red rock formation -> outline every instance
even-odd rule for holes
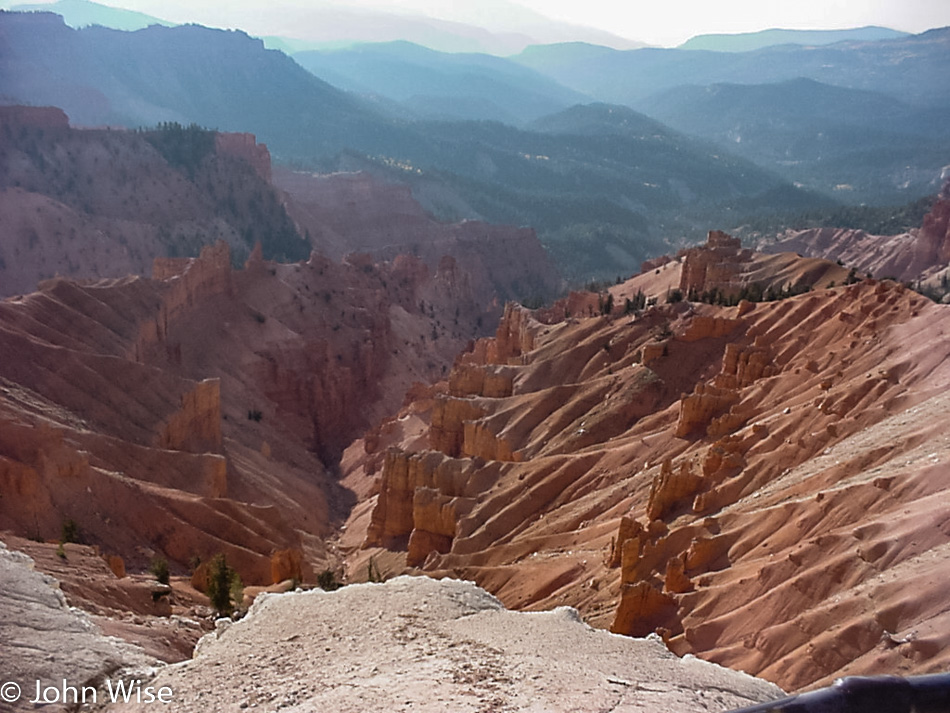
[[[621,518],[616,539],[611,544],[611,552],[608,561],[608,566],[615,568],[621,565],[624,550],[626,546],[627,542],[632,542],[631,547],[635,557],[639,557],[641,542],[641,538],[644,532],[642,524],[631,515],[627,515]]]
[[[453,396],[483,396],[493,398],[499,398],[512,395],[513,387],[513,375],[509,370],[492,368],[488,365],[460,363],[452,371],[449,378],[449,393]]]
[[[55,107],[9,106],[0,106],[0,132],[6,127],[32,127],[46,129],[69,129],[69,118],[62,109]]]
[[[419,492],[431,531],[410,520],[408,491],[401,496],[404,538],[418,528],[410,559],[425,573],[473,578],[514,608],[539,609],[570,603],[595,625],[627,633],[660,632],[677,653],[691,653],[768,677],[793,690],[847,673],[928,672],[944,668],[946,604],[935,584],[950,567],[944,553],[950,540],[937,515],[947,487],[950,458],[943,436],[950,372],[950,313],[897,284],[867,282],[770,302],[723,308],[693,303],[660,306],[623,319],[577,318],[532,327],[533,345],[504,366],[512,384],[511,395],[489,398],[478,395],[486,380],[475,371],[498,345],[487,341],[459,361],[450,379],[456,395],[444,397],[479,409],[455,421],[484,426],[523,458],[518,463],[467,457],[462,444],[453,446],[465,491],[450,491],[446,480]],[[815,274],[815,260],[753,256],[741,280],[777,265],[786,275],[833,274],[839,266]],[[404,443],[423,450],[427,411],[405,412]],[[468,499],[449,542],[443,499],[461,493]],[[372,520],[388,523],[380,496]],[[371,548],[371,557],[396,557]],[[421,452],[410,459],[445,455]]]
[[[663,462],[660,472],[655,476],[651,485],[646,511],[649,520],[663,520],[673,509],[687,501],[692,502],[692,498],[699,490],[703,482],[702,478],[693,472],[692,462],[682,461],[678,470],[674,472],[671,460],[667,459]]]
[[[268,180],[271,165],[267,150],[247,134],[215,134],[216,147],[191,174],[172,166],[149,141],[149,135],[121,130],[72,129],[62,111],[52,108],[0,107],[0,155],[0,211],[4,216],[4,239],[0,245],[0,295],[34,292],[41,280],[62,276],[84,279],[148,274],[155,257],[196,254],[203,246],[219,241],[227,242],[238,256],[249,252],[251,235],[263,241],[265,254],[306,255],[294,249],[291,224]]]
[[[710,384],[698,383],[693,393],[689,395],[684,394],[681,400],[680,413],[675,435],[680,438],[684,438],[696,433],[703,435],[715,417],[720,416],[726,412],[740,401],[740,396],[734,389],[722,388]]]
[[[534,330],[539,326],[523,308],[508,304],[495,337],[478,341],[471,352],[460,355],[449,379],[449,395],[437,394],[432,404],[428,442],[434,453],[410,455],[400,451],[389,451],[384,461],[379,495],[365,541],[365,546],[384,545],[408,537],[408,563],[421,564],[431,552],[446,553],[451,549],[458,513],[467,511],[472,493],[461,487],[458,474],[448,475],[446,469],[457,468],[444,457],[497,461],[514,461],[522,459],[507,439],[498,435],[485,419],[487,408],[485,398],[496,399],[511,395],[513,386],[510,368],[497,365],[520,361],[520,355],[534,345]]]
[[[950,261],[950,181],[944,184],[931,210],[924,218],[917,239],[914,268],[918,268],[918,276],[929,268],[946,266]]]
[[[470,473],[458,462],[438,453],[408,454],[392,448],[386,455],[378,500],[366,536],[364,546],[380,545],[385,546],[402,541],[408,545],[407,562],[411,565],[420,565],[432,551],[443,553],[449,551],[456,533],[458,519],[470,509],[472,499],[467,495]]]
[[[640,637],[653,633],[660,629],[675,615],[676,603],[674,599],[648,583],[642,581],[622,586],[621,598],[614,624],[611,627],[611,631]]]
[[[666,574],[664,580],[664,591],[673,594],[684,594],[694,590],[694,584],[686,572],[686,563],[687,557],[684,555],[670,559],[667,564]]]
[[[465,442],[465,423],[483,417],[485,413],[476,402],[466,399],[459,399],[447,397],[437,397],[433,411],[429,436],[431,447],[452,457],[458,457],[463,451],[463,446]]]
[[[873,235],[861,230],[825,228],[788,232],[776,242],[761,248],[769,252],[790,251],[831,260],[838,260],[862,275],[870,273],[877,277],[887,277],[902,281],[914,281],[923,280],[946,268],[950,260],[950,183],[946,183],[937,197],[929,213],[924,217],[921,227],[902,234],[890,236]]]
[[[222,444],[221,419],[220,379],[207,379],[197,384],[195,389],[181,396],[181,410],[171,416],[161,430],[156,441],[157,447],[172,450],[185,450],[195,452],[220,451]],[[218,497],[224,497],[223,490]]]
[[[589,292],[571,291],[566,298],[559,299],[550,306],[541,308],[535,312],[536,320],[546,324],[553,324],[574,317],[582,318],[587,317],[592,317],[600,313],[602,297],[597,294]]]
[[[745,288],[756,286],[764,294],[770,289],[778,291],[798,286],[816,287],[843,283],[848,277],[847,269],[822,260],[804,260],[790,252],[768,256],[741,247],[740,241],[720,231],[710,231],[706,245],[684,250],[679,254],[683,262],[679,288],[685,298],[694,294],[697,298],[717,292],[725,299],[734,298]]]
[[[248,271],[232,271],[228,246],[221,242],[192,259],[157,259],[154,279],[131,278],[80,285],[61,278],[44,283],[42,292],[0,303],[0,379],[7,397],[0,402],[0,527],[31,536],[55,537],[65,519],[76,520],[89,539],[122,558],[132,572],[147,565],[150,552],[160,552],[176,567],[223,552],[247,585],[272,583],[276,552],[301,553],[276,562],[281,576],[308,577],[329,558],[322,541],[329,533],[332,504],[345,501],[327,470],[344,448],[373,421],[397,410],[409,385],[438,376],[474,332],[474,314],[437,299],[466,292],[465,279],[449,260],[432,276],[418,259],[406,258],[391,266],[354,259],[340,266],[318,256],[303,264],[279,265],[256,258]],[[457,423],[458,437],[464,441],[464,426]]]
[[[640,273],[646,273],[654,271],[668,264],[675,259],[668,255],[664,255],[659,257],[647,260],[641,263]]]
[[[274,177],[275,184],[286,193],[288,210],[302,232],[309,234],[314,249],[336,259],[353,252],[370,253],[378,260],[390,260],[401,254],[416,254],[435,272],[447,255],[453,258],[457,269],[467,274],[473,299],[483,311],[494,301],[499,305],[508,300],[553,296],[560,286],[560,278],[532,229],[488,224],[476,221],[447,224],[436,222],[413,197],[409,186],[384,182],[366,173],[339,173],[324,175],[278,170]],[[497,311],[492,309],[492,319],[497,318]]]
[[[707,339],[713,339],[727,336],[741,324],[739,320],[720,317],[698,315],[689,321],[686,330],[681,334],[676,336],[678,340],[684,342],[692,342]],[[729,344],[727,349],[733,345]]]
[[[716,289],[728,292],[734,289],[743,263],[748,263],[752,256],[751,250],[743,250],[740,240],[736,239],[721,231],[713,230],[708,233],[707,243],[703,246],[686,250],[683,256],[683,266],[680,284],[680,290],[685,294],[693,290],[699,294]]]
[[[491,343],[486,355],[487,362],[500,364],[517,362],[524,352],[531,351],[534,347],[534,338],[536,327],[532,325],[529,312],[513,303],[507,303],[504,312],[494,339]]]
[[[268,183],[271,181],[272,173],[271,158],[266,145],[257,143],[255,134],[245,133],[215,133],[215,148],[217,152],[234,156],[250,164],[261,178]]]
[[[305,567],[304,553],[298,549],[287,549],[276,552],[271,555],[271,579],[274,584],[289,580],[300,582],[305,581],[305,571],[310,568]]]
[[[413,528],[412,505],[415,487],[409,478],[409,454],[394,450],[386,453],[379,496],[366,537],[366,545],[386,545],[390,540],[409,536]]]

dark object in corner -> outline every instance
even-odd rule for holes
[[[730,713],[950,713],[950,674],[935,674],[904,678],[893,676],[865,677],[848,677],[839,679],[830,687],[789,697],[780,700],[735,710]]]

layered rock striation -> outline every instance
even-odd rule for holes
[[[681,251],[677,256],[681,263],[679,290],[682,296],[709,301],[728,301],[751,292],[761,297],[770,291],[774,293],[812,286],[825,286],[843,283],[847,277],[847,271],[824,260],[803,260],[788,247],[776,255],[770,256],[742,247],[740,240],[718,230],[709,231],[707,242],[703,245]]]
[[[381,265],[355,259],[340,265],[315,255],[306,263],[277,264],[256,255],[243,270],[233,270],[227,244],[205,247],[198,259],[156,259],[153,277],[77,283],[62,278],[45,282],[37,293],[0,302],[0,475],[0,528],[34,539],[57,539],[64,522],[75,522],[84,539],[139,570],[156,554],[166,557],[176,572],[223,551],[247,585],[268,585],[276,578],[307,578],[331,559],[324,542],[349,506],[346,493],[334,481],[332,471],[344,447],[375,421],[396,410],[411,383],[438,378],[451,358],[476,332],[479,315],[458,273],[448,264],[434,275],[415,257]]]
[[[69,606],[56,580],[35,570],[33,560],[21,552],[11,550],[0,541],[0,574],[3,584],[0,594],[0,637],[4,641],[0,651],[0,666],[4,674],[4,710],[34,710],[31,702],[36,695],[36,681],[61,688],[64,679],[80,691],[84,687],[96,687],[105,677],[114,676],[117,681],[124,675],[137,674],[140,678],[151,674],[156,662],[141,649],[104,635],[86,614]],[[10,690],[10,683],[19,685],[20,697]]]
[[[811,256],[840,261],[862,274],[870,273],[877,277],[887,277],[906,282],[926,280],[944,272],[950,262],[950,182],[947,182],[936,197],[930,211],[924,218],[920,227],[898,235],[874,235],[862,230],[824,227],[800,231],[789,231],[775,242],[762,247],[768,252],[793,251]]]
[[[375,507],[366,521],[370,536],[348,556],[356,577],[368,555],[399,568],[398,552],[424,573],[472,578],[512,608],[534,610],[565,604],[577,607],[590,623],[625,634],[659,633],[678,654],[690,653],[765,677],[796,690],[846,673],[929,673],[946,666],[944,624],[950,613],[933,588],[950,560],[943,557],[950,541],[937,504],[950,485],[950,445],[942,427],[950,382],[950,312],[896,283],[870,280],[773,301],[722,307],[684,301],[631,313],[538,321],[521,308],[509,307],[495,337],[459,359],[443,390],[404,410],[403,428],[393,430],[381,472],[366,468],[377,457],[371,452],[350,462],[349,482],[378,479]],[[782,258],[789,275],[828,277],[841,268]],[[753,254],[748,264],[768,264],[771,258]]]

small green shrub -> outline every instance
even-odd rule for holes
[[[337,580],[335,572],[332,569],[328,568],[318,574],[317,579],[317,583],[320,588],[326,591],[334,591],[338,589],[342,586],[342,583]]]
[[[170,572],[167,560],[163,557],[159,556],[155,556],[152,560],[150,566],[149,571],[154,575],[156,580],[161,584],[168,585],[170,581]]]
[[[62,525],[60,543],[78,543],[81,541],[80,537],[80,533],[78,525],[72,518],[64,520]]]

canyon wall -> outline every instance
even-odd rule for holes
[[[441,390],[405,407],[401,442],[394,429],[381,470],[370,472],[355,459],[347,481],[376,480],[375,506],[366,521],[354,516],[347,528],[368,524],[367,537],[348,556],[354,575],[368,557],[438,577],[448,575],[475,580],[512,608],[535,610],[566,604],[577,607],[589,623],[628,635],[659,634],[677,654],[691,653],[799,689],[847,674],[936,672],[946,666],[944,623],[950,614],[933,587],[950,560],[943,557],[950,538],[935,507],[950,485],[950,452],[943,431],[950,372],[946,308],[889,281],[866,281],[777,300],[723,307],[683,301],[632,313],[537,320],[522,308],[508,307],[496,334],[459,358]],[[788,280],[841,276],[838,265],[816,266],[813,260],[750,254],[735,273],[744,276],[780,263]],[[635,278],[622,289],[635,292],[653,273]],[[711,278],[707,262],[701,284]]]
[[[887,277],[905,282],[923,280],[944,272],[950,260],[950,182],[944,184],[920,227],[898,235],[874,235],[862,230],[834,228],[830,227],[788,232],[773,243],[761,248],[769,252],[792,251],[811,256],[840,261],[849,267],[853,267],[862,275],[869,273],[876,277]]]
[[[271,157],[266,145],[258,143],[254,134],[246,133],[215,133],[215,148],[218,153],[227,154],[238,158],[252,166],[257,173],[265,182],[270,183],[272,176],[272,170]]]
[[[141,132],[119,130],[70,128],[66,115],[57,108],[0,106],[0,209],[4,216],[4,240],[0,246],[0,296],[33,292],[40,281],[58,276],[86,279],[150,274],[154,258],[199,254],[203,247],[224,240],[239,259],[245,258],[257,240],[263,243],[265,257],[305,258],[310,250],[293,226],[270,183],[271,167],[269,152],[250,134],[224,134],[177,127]],[[188,139],[206,136],[206,154],[194,153]]]
[[[560,287],[559,276],[532,229],[470,221],[452,224],[439,223],[426,213],[412,195],[408,186],[384,182],[366,173],[338,173],[325,175],[283,170],[275,172],[274,183],[287,194],[288,209],[302,233],[308,234],[314,249],[336,260],[351,252],[369,253],[377,260],[390,260],[401,254],[418,255],[434,272],[444,256],[449,256],[468,274],[475,299],[485,306],[495,301],[498,308],[507,300],[552,297]],[[492,311],[492,319],[497,318],[497,309]]]
[[[405,258],[387,266],[356,258],[341,265],[315,255],[306,263],[280,264],[263,260],[258,251],[242,272],[233,270],[227,243],[205,247],[198,258],[156,258],[151,279],[136,277],[81,283],[59,278],[43,282],[40,292],[0,301],[0,379],[5,397],[0,405],[0,527],[30,538],[55,539],[66,521],[76,522],[85,541],[99,545],[105,555],[118,555],[131,570],[143,568],[156,553],[166,557],[179,573],[192,561],[224,552],[247,584],[270,584],[273,577],[309,577],[329,560],[325,543],[333,520],[347,510],[347,496],[330,475],[343,449],[375,421],[397,410],[411,383],[433,380],[476,333],[480,312],[467,297],[466,277],[448,260],[433,275],[419,259]]]

